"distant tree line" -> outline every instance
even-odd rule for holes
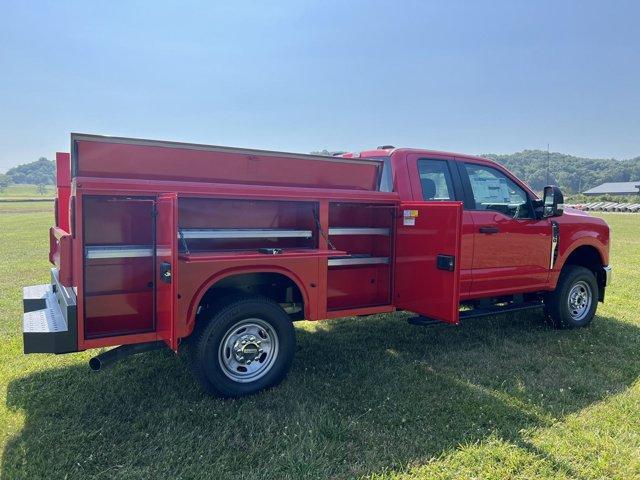
[[[322,150],[309,152],[313,155],[328,156],[335,156],[340,155],[347,152],[343,151],[331,151],[324,149]]]
[[[539,150],[526,150],[511,154],[486,154],[482,156],[499,162],[525,181],[536,191],[541,191],[546,184],[556,184],[569,194],[581,192],[605,182],[640,181],[640,157],[626,160],[582,158],[555,152],[549,154],[549,169],[547,175],[547,152]],[[11,183],[20,184],[55,185],[55,163],[42,156],[36,161],[11,168],[4,175],[0,174],[0,191]],[[345,152],[325,150],[312,152],[313,154],[331,156]]]
[[[55,184],[55,166],[54,162],[44,157],[42,157],[33,162],[16,166],[10,169],[6,173],[6,175],[9,179],[10,183],[21,184],[51,185]]]
[[[8,175],[4,174],[0,174],[0,192],[4,192],[11,182],[10,178]]]
[[[535,191],[541,191],[547,183],[559,186],[565,193],[578,193],[607,182],[624,182],[640,180],[640,157],[626,160],[582,158],[555,152],[549,154],[549,177],[547,181],[547,152],[539,150],[524,150],[524,151],[506,155],[486,154],[482,156],[499,162],[521,179],[525,180]]]

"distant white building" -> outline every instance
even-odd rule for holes
[[[627,195],[640,194],[640,180],[629,182],[611,182],[605,183],[590,189],[583,192],[586,195]]]

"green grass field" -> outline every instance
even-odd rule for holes
[[[0,201],[12,201],[19,200],[36,199],[40,200],[45,199],[54,199],[56,192],[56,187],[53,185],[46,185],[44,193],[39,193],[37,185],[19,184],[13,184],[6,187],[4,191],[0,192]]]
[[[86,366],[92,352],[55,356],[21,355],[21,286],[48,281],[47,228],[52,221],[51,204],[32,203],[0,204],[1,265],[0,438],[2,445],[1,478],[195,478],[212,479],[355,478],[581,478],[640,479],[640,216],[618,214],[605,217],[612,227],[614,281],[591,327],[575,331],[553,331],[535,313],[480,319],[458,326],[417,327],[406,324],[405,313],[297,324],[298,346],[292,373],[280,387],[250,398],[226,401],[205,397],[195,385],[182,361],[167,352],[154,352],[131,358],[97,375]]]

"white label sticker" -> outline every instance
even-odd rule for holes
[[[403,225],[406,226],[415,226],[415,222],[416,222],[415,218],[408,218],[406,216],[403,220]]]

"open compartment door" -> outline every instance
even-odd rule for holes
[[[414,312],[427,317],[449,323],[459,323],[459,289],[462,207],[462,202],[402,202],[396,222],[396,235],[394,289],[395,304],[398,308]]]
[[[164,341],[172,350],[177,350],[177,339],[175,333],[175,318],[177,306],[177,284],[178,280],[177,243],[177,193],[159,195],[156,202],[156,230],[155,265],[156,329],[158,339]]]

